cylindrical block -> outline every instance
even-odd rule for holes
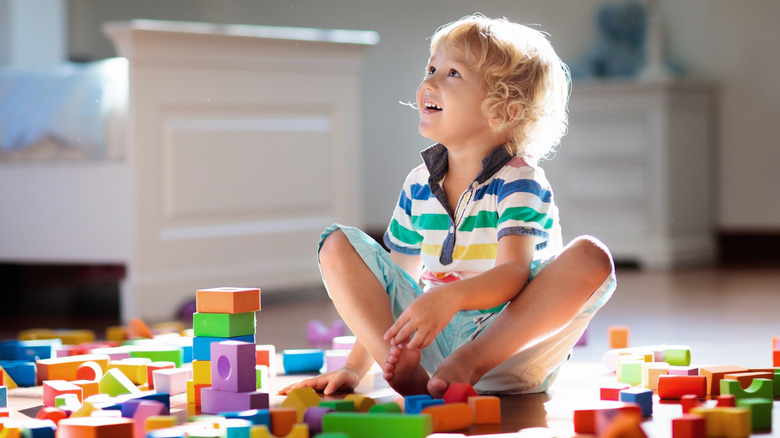
[[[700,398],[705,398],[707,394],[706,376],[674,375],[662,375],[658,377],[658,389],[657,387],[658,396],[663,399],[678,399],[685,395],[694,395]]]
[[[320,349],[291,349],[282,351],[283,366],[285,373],[289,374],[294,373],[300,373],[317,372],[324,366],[324,350]]]

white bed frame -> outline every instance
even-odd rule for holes
[[[121,315],[124,321],[136,316],[152,322],[174,318],[177,309],[200,288],[223,286],[260,286],[264,293],[320,284],[315,250],[321,229],[334,222],[362,225],[360,178],[360,95],[363,60],[366,50],[379,39],[375,32],[304,29],[139,20],[107,24],[103,29],[116,46],[118,54],[129,59],[129,95],[124,140],[124,155],[122,160],[0,163],[0,261],[26,263],[122,263],[128,271],[121,288]]]

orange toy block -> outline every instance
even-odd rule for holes
[[[149,326],[142,320],[139,318],[132,318],[129,325],[128,336],[130,339],[141,338],[145,338],[150,339],[154,337],[153,333]]]
[[[465,383],[452,382],[442,397],[445,403],[466,403],[470,397],[479,395],[474,388],[469,384]]]
[[[629,327],[625,326],[609,326],[608,329],[608,333],[609,347],[612,349],[628,348],[629,344],[629,335],[630,331]]]
[[[501,424],[501,406],[500,399],[495,396],[477,396],[472,396],[468,398],[468,404],[471,409],[474,416],[474,424]]]
[[[698,398],[706,398],[707,392],[707,380],[705,376],[679,375],[660,375],[657,381],[657,392],[660,399],[679,399],[686,395],[694,395]]]
[[[293,426],[298,422],[298,411],[294,408],[271,408],[269,411],[270,416],[271,432],[273,436],[280,437],[286,436],[291,433]]]
[[[706,377],[707,381],[707,392],[711,395],[720,395],[720,382],[726,374],[740,373],[749,372],[749,369],[735,365],[723,365],[721,366],[715,366],[701,367],[699,373],[701,375]]]
[[[596,420],[597,424],[596,428],[598,436],[602,438],[647,438],[647,436],[641,428],[641,424],[643,420],[642,416],[632,412],[626,412],[618,411],[614,414],[608,411],[599,411]]]
[[[772,351],[772,355],[773,365],[775,367],[780,367],[780,349],[775,349]]]
[[[49,380],[43,382],[43,405],[49,407],[55,407],[55,397],[64,394],[75,394],[81,403],[84,399],[82,388],[64,380]]]
[[[36,415],[37,419],[51,420],[56,425],[63,419],[68,418],[68,414],[64,411],[60,409],[52,407],[42,407]]]
[[[449,432],[469,428],[473,422],[473,412],[467,403],[456,402],[430,406],[422,409],[421,414],[426,414],[431,416],[432,432]]]
[[[197,312],[204,313],[227,313],[232,314],[249,312],[261,310],[260,289],[250,288],[221,287],[221,288],[204,289],[196,291],[196,300]]]
[[[114,417],[79,417],[64,419],[59,422],[57,433],[57,438],[133,438],[134,427],[134,421],[128,418]]]
[[[88,355],[81,355],[58,358],[44,359],[36,361],[37,377],[38,381],[42,382],[46,380],[64,380],[68,381],[77,380],[83,380],[78,377],[78,368],[81,364],[91,361],[97,363],[103,370],[107,369],[111,358],[107,355],[90,354]]]
[[[99,394],[99,385],[98,381],[86,380],[75,380],[70,382],[72,384],[81,388],[83,392],[83,399],[85,400],[91,396]]]
[[[276,349],[274,345],[268,344],[261,344],[256,346],[256,365],[263,365],[268,366],[269,376],[276,376],[277,373],[276,368]]]
[[[103,375],[103,368],[96,362],[88,361],[81,364],[77,367],[76,377],[80,380],[89,380],[96,381],[100,379]]]
[[[641,417],[642,413],[640,406],[636,404],[616,401],[600,401],[587,408],[574,410],[574,429],[575,433],[588,434],[593,434],[597,433],[597,415],[605,415],[599,411],[622,411],[630,414],[635,414]],[[611,414],[617,414],[617,412]]]
[[[707,438],[706,427],[706,420],[703,416],[689,414],[685,414],[681,417],[672,419],[672,438]]]

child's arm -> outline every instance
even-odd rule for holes
[[[464,310],[487,309],[510,301],[520,293],[527,282],[535,246],[535,238],[530,236],[516,235],[508,235],[499,240],[495,267],[483,273],[473,277],[434,288],[417,298],[399,317],[385,335],[385,339],[396,345],[404,344],[409,348],[424,348],[431,344],[435,338],[458,311]]]

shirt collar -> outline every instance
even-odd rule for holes
[[[442,180],[448,171],[447,149],[443,144],[438,143],[420,152],[430,176],[428,182],[437,182]],[[513,158],[503,143],[491,151],[482,161],[482,169],[475,179],[475,181],[481,184],[488,180],[500,169]]]

